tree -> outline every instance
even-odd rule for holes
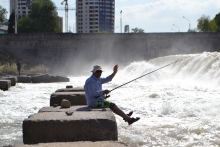
[[[34,32],[32,29],[32,27],[34,24],[33,20],[32,20],[28,15],[24,17],[19,19],[18,26],[19,33],[20,32],[25,33],[29,33]]]
[[[19,33],[36,32],[61,32],[61,29],[59,25],[59,19],[58,14],[56,11],[56,7],[54,3],[50,0],[34,0],[30,7],[31,12],[28,17],[20,18],[18,26],[19,26],[18,31]]]
[[[131,29],[133,32],[131,33],[144,33],[144,30],[140,28],[136,28],[138,27]]]
[[[216,15],[214,19],[218,27],[218,31],[220,31],[220,13],[216,14]]]
[[[188,32],[197,32],[197,29],[189,29]]]
[[[202,15],[197,21],[198,21],[197,28],[199,32],[216,32],[218,28],[216,23],[213,19],[212,21],[209,16]]]
[[[217,32],[218,30],[218,26],[215,20],[214,19],[210,21],[209,24],[209,28],[211,32]]]
[[[6,19],[7,15],[7,12],[5,8],[3,8],[0,4],[0,26],[2,22],[3,23]]]
[[[14,11],[13,11],[10,16],[9,19],[8,23],[9,21],[8,26],[8,33],[15,33],[15,27],[14,29],[15,23],[15,15]]]

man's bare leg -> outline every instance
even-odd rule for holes
[[[128,121],[132,119],[127,115],[120,109],[119,109],[115,104],[113,108],[110,109],[113,111],[113,112],[120,116],[126,121]]]

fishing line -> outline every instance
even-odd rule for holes
[[[161,69],[171,65],[184,59],[180,59],[176,61],[161,67],[157,69],[143,75],[134,79],[123,84],[114,88],[111,90],[110,91],[110,92],[115,90],[121,87],[134,81],[145,76],[157,71]]]

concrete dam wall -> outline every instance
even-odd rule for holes
[[[181,54],[200,53],[206,51],[220,51],[220,33],[157,33],[131,34],[80,34],[64,33],[60,34],[56,33],[36,33],[34,34],[4,34],[0,35],[0,49],[13,54],[22,60],[25,61],[36,64],[42,64],[58,70],[64,70],[70,73],[77,73],[87,71],[95,64],[106,65],[106,66],[115,64],[124,65],[134,61],[147,60],[162,56]]]

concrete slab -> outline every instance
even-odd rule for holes
[[[56,90],[55,92],[83,92],[84,90],[84,88],[82,87],[78,87],[74,88],[65,88]]]
[[[61,76],[56,76],[56,77],[58,80],[58,82],[69,82],[71,80],[69,78]]]
[[[40,75],[32,76],[31,79],[32,83],[49,83],[50,82],[50,78],[49,74],[44,74]]]
[[[18,81],[18,78],[16,77],[11,77],[13,76],[9,77],[2,77],[2,79],[10,80],[11,82],[11,86],[15,86]]]
[[[18,76],[17,75],[18,83],[33,83],[31,81],[31,77],[27,76],[27,77]]]
[[[68,116],[65,112],[46,112],[34,114],[28,117],[30,118],[24,120],[22,125],[23,129],[23,140],[24,144],[35,144],[39,143],[60,142],[64,142],[87,141],[103,141],[118,140],[117,124],[114,116],[110,109],[103,108],[98,111],[74,111],[72,115]],[[80,106],[76,108],[80,110]],[[81,108],[84,109],[84,107]]]
[[[54,92],[56,93],[52,93],[50,99],[50,106],[54,106],[54,104],[58,104],[56,105],[60,106],[63,99],[64,99],[68,100],[71,104],[72,106],[81,105],[86,105],[86,103],[85,92]]]
[[[44,107],[39,110],[38,113],[49,112],[60,112],[73,111],[71,112],[78,111],[112,111],[108,108],[96,108],[88,107],[87,105],[83,105],[81,106],[72,106],[69,108],[61,108],[61,106],[54,107],[50,106],[52,107]]]
[[[98,141],[94,142],[86,141],[84,142],[69,142],[61,143],[63,142],[49,143],[42,143],[35,145],[28,145],[18,146],[21,147],[132,147],[130,146],[120,142],[114,141]]]
[[[8,90],[11,86],[11,80],[1,79],[0,80],[0,89],[6,91],[4,90]]]

